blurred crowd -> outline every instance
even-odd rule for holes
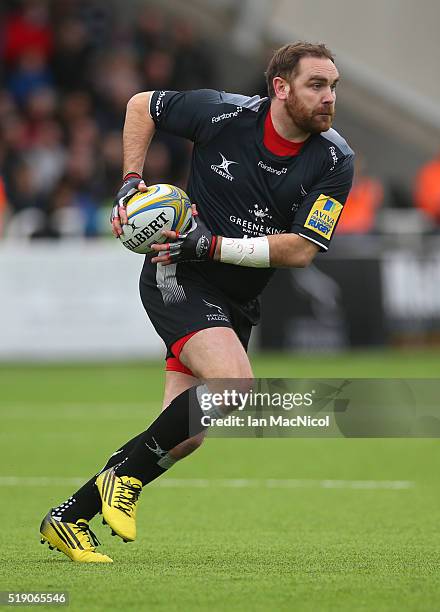
[[[157,89],[186,89],[214,86],[217,67],[211,59],[214,55],[189,22],[167,16],[155,8],[144,4],[141,12],[136,12],[125,19],[122,3],[98,0],[32,0],[12,1],[1,0],[0,16],[0,235],[33,237],[92,236],[109,233],[108,222],[110,202],[120,187],[122,169],[121,134],[127,100],[138,91]],[[152,145],[147,161],[146,176],[149,183],[170,182],[185,186],[191,144],[182,139],[159,134]]]
[[[120,187],[122,167],[121,135],[127,100],[141,90],[219,87],[216,53],[190,22],[167,14],[148,2],[136,3],[142,9],[125,11],[121,0],[2,0],[0,7],[0,237],[44,237],[109,235],[108,219],[111,201]],[[368,234],[379,229],[385,190],[380,180],[370,176],[362,155],[358,155],[354,185],[339,226],[338,234]],[[148,183],[169,182],[185,187],[191,143],[159,132],[150,147],[145,169],[145,178]],[[404,205],[420,214],[420,231],[440,229],[440,157],[422,167],[415,179],[414,192]],[[389,223],[392,231],[397,227],[395,214]],[[414,221],[411,217],[408,228],[414,228]],[[382,216],[382,228],[387,224]]]

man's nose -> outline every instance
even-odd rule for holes
[[[325,90],[324,95],[322,101],[323,104],[328,104],[326,105],[333,104],[335,100],[336,95],[334,91],[333,91],[330,87]]]

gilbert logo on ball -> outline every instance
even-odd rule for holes
[[[152,252],[151,245],[155,243],[162,243],[167,240],[161,233],[162,229],[182,232],[186,230],[190,222],[192,213],[190,200],[187,194],[178,187],[168,184],[157,184],[149,187],[146,192],[137,192],[127,203],[127,211],[128,223],[122,227],[123,233],[120,237],[121,242],[126,248],[135,253],[144,254]]]

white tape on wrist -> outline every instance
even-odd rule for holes
[[[241,266],[250,267],[266,268],[270,267],[269,242],[267,236],[262,237],[238,239],[234,238],[222,238],[220,256],[220,262]]]

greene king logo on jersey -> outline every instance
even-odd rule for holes
[[[243,219],[234,215],[230,215],[229,220],[236,225],[240,227],[244,234],[254,236],[275,235],[285,233],[286,229],[280,229],[266,224],[265,215],[269,220],[273,217],[256,205],[258,210],[248,210],[255,215],[256,219],[255,220]],[[262,212],[264,216],[255,214],[256,212],[260,213]]]
[[[216,165],[214,164],[211,165],[211,170],[212,170],[224,178],[232,182],[234,179],[233,175],[229,171],[229,166],[232,164],[236,164],[239,162],[231,161],[227,160],[222,153],[218,152],[222,159],[221,163]]]
[[[254,209],[248,209],[248,212],[252,213],[255,217],[257,219],[262,220],[266,218],[271,219],[272,219],[272,215],[269,212],[269,208],[266,206],[263,210],[262,206],[261,209],[258,204],[255,204],[253,208]]]

